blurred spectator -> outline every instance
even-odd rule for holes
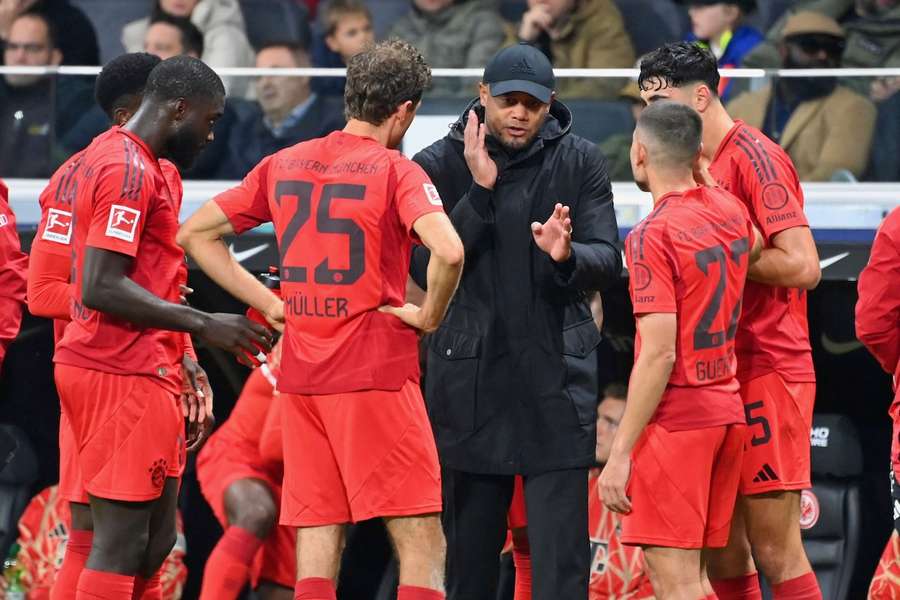
[[[517,28],[517,39],[537,45],[551,60],[555,68],[632,68],[635,62],[635,55],[631,41],[625,29],[622,17],[613,0],[528,0],[528,8]],[[622,79],[597,78],[567,79],[557,80],[557,93],[564,99],[582,98],[611,99],[616,98],[624,83]]]
[[[312,62],[314,66],[326,68],[340,68],[345,67],[349,59],[359,53],[367,46],[374,42],[371,12],[361,0],[332,0],[322,7],[320,19],[324,36],[317,36],[312,49]],[[342,97],[346,78],[320,77],[312,80],[311,87],[316,93]]]
[[[390,32],[390,36],[397,37],[410,43],[419,49],[432,68],[482,68],[502,45],[505,37],[503,22],[494,5],[485,0],[412,0],[412,9],[396,22]],[[477,93],[474,83],[456,78],[434,78],[430,94],[436,96],[464,95],[473,96]]]
[[[597,142],[600,149],[607,159],[609,176],[611,181],[633,181],[633,175],[631,167],[630,155],[633,133],[617,133]],[[620,100],[629,103],[635,124],[645,104],[640,95],[640,90],[636,82],[630,80],[619,94]]]
[[[332,102],[311,92],[309,78],[292,76],[262,76],[257,80],[256,87],[258,105],[235,125],[231,132],[227,165],[222,177],[229,178],[242,177],[266,156],[302,141],[323,136],[344,126],[341,109],[342,103]],[[255,63],[258,68],[294,68],[311,66],[307,50],[293,43],[274,43],[260,49]]]
[[[802,181],[828,181],[836,170],[846,169],[858,178],[867,166],[876,115],[875,108],[868,99],[837,83],[834,77],[780,78],[773,84],[756,91],[743,94],[727,105],[729,115],[761,130],[788,151]],[[816,12],[800,12],[791,16],[783,30],[779,50],[784,68],[838,68],[844,47],[844,31],[835,20]]]
[[[0,368],[7,349],[18,334],[26,290],[26,274],[29,257],[21,251],[20,242],[16,228],[16,220],[8,202],[8,191],[6,185],[0,180]]]
[[[854,0],[795,0],[792,4],[778,20],[771,26],[766,34],[765,40],[753,48],[744,58],[742,66],[750,68],[767,68],[774,69],[780,67],[781,61],[777,46],[782,36],[782,32],[788,18],[795,13],[803,11],[811,11],[821,13],[830,17],[842,24],[853,12]]]
[[[68,0],[0,0],[0,38],[6,42],[13,22],[17,17],[27,12],[41,12],[58,32],[57,44],[64,57],[62,65],[100,65],[98,42],[96,33],[88,17],[78,8],[70,4]]]
[[[756,0],[687,0],[688,10],[692,25],[692,33],[688,36],[688,40],[697,40],[707,46],[717,59],[720,68],[735,68],[741,66],[744,56],[763,40],[763,35],[753,27],[743,24],[745,17],[756,9]],[[730,78],[721,77],[718,91],[722,100],[726,102],[730,99],[732,88]]]
[[[48,177],[62,158],[54,156],[55,149],[54,140],[65,136],[83,114],[93,106],[92,90],[88,80],[80,77],[55,77],[48,75],[6,74],[0,84],[0,174],[9,177]],[[45,16],[39,13],[28,12],[16,18],[11,27],[4,51],[4,63],[10,66],[42,66],[59,65],[64,58],[55,41],[55,30]]]
[[[253,67],[254,54],[247,37],[243,15],[237,0],[155,0],[151,16],[131,22],[124,27],[122,34],[122,42],[127,52],[143,51],[145,35],[150,23],[163,13],[178,17],[189,18],[204,35],[204,51],[201,57],[204,62],[213,67]],[[250,87],[249,78],[242,77],[223,78],[229,96],[245,97]]]
[[[162,60],[181,55],[188,55],[198,59],[202,56],[204,48],[203,34],[189,19],[181,17],[173,17],[167,14],[160,14],[154,18],[146,32],[144,40],[144,51],[157,56]]]
[[[858,18],[846,23],[847,41],[842,63],[844,68],[900,68],[900,0],[856,0],[855,6]],[[874,81],[867,78],[846,78],[846,84],[867,95],[874,101],[881,102],[893,96],[900,88],[900,76],[876,78]]]

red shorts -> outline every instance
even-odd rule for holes
[[[85,504],[89,502],[78,461],[79,457],[75,440],[68,420],[64,413],[60,416],[59,435],[60,463],[58,493],[61,498],[67,501]]]
[[[302,527],[355,522],[376,517],[421,515],[441,512],[441,479],[436,447],[419,386],[408,380],[401,389],[396,391],[372,390],[317,396],[281,394],[282,430],[291,433],[283,438],[285,464],[281,519],[283,525]]]
[[[668,431],[658,424],[650,423],[642,434],[632,453],[632,471],[627,490],[632,504],[632,512],[622,518],[622,542],[631,545],[645,545],[692,549],[724,547],[727,543],[738,489],[741,470],[742,448],[746,426],[739,424],[673,432]]]
[[[807,489],[811,487],[810,474],[810,435],[815,397],[815,382],[786,382],[777,373],[773,372],[741,384],[741,392],[748,426],[746,435],[740,493],[746,496],[774,491]]]
[[[136,375],[118,375],[58,363],[55,368],[55,378],[63,412],[69,422],[75,443],[84,489],[90,495],[107,499],[127,501],[145,501],[159,498],[167,477],[179,478],[183,472],[185,460],[184,421],[178,398],[148,377]]]
[[[247,479],[258,480],[269,488],[277,504],[281,494],[281,487],[277,473],[265,467],[259,457],[257,449],[221,436],[213,436],[197,456],[197,476],[201,491],[222,527],[227,528],[228,522],[223,498],[228,487],[238,480]],[[254,588],[262,581],[273,582],[284,587],[292,588],[296,581],[296,568],[295,555],[296,533],[294,529],[282,526],[275,526],[255,558],[251,573],[251,582]]]
[[[512,498],[508,512],[508,526],[511,530],[527,527],[527,515],[525,503],[523,477],[516,475],[514,481],[514,489]]]

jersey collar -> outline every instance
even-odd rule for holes
[[[132,132],[124,128],[117,128],[118,132],[128,137],[136,143],[147,154],[155,161],[157,161],[157,158],[153,151],[151,150],[144,140]]]
[[[715,154],[712,159],[712,163],[716,162],[725,149],[729,144],[731,140],[744,125],[743,120],[735,120],[734,124],[722,141],[717,149]]]

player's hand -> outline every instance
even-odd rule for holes
[[[470,110],[464,132],[464,156],[474,181],[479,185],[487,189],[493,189],[497,179],[498,173],[497,165],[488,153],[485,144],[487,126],[479,122],[478,117],[474,110]]]
[[[551,256],[555,262],[565,262],[571,255],[571,242],[572,226],[568,206],[557,203],[552,214],[544,224],[533,222],[531,226],[534,239],[539,248]]]
[[[182,363],[182,392],[180,398],[184,417],[188,420],[188,430],[186,447],[189,452],[197,450],[212,430],[214,424],[213,409],[213,393],[206,373],[199,364],[188,355],[184,355]]]
[[[631,460],[630,456],[611,455],[601,473],[599,481],[600,485],[601,498],[605,506],[611,511],[622,514],[627,514],[631,512],[631,503],[626,494],[626,488],[631,472]]]
[[[245,355],[255,356],[269,352],[272,346],[272,332],[264,326],[254,322],[241,315],[226,313],[214,313],[205,315],[204,323],[196,334],[202,339],[211,345],[228,351],[234,354],[242,364],[250,366],[250,361]]]
[[[387,305],[382,306],[377,310],[384,313],[392,314],[408,325],[423,333],[430,333],[436,330],[439,324],[430,322],[422,308],[412,303],[406,303],[402,307],[398,307]]]
[[[280,333],[284,333],[284,324],[285,320],[284,309],[284,303],[282,299],[278,297],[277,301],[273,301],[263,314],[266,320],[272,328]]]
[[[541,4],[537,4],[524,13],[518,32],[518,38],[523,41],[534,42],[540,35],[544,31],[549,31],[553,25],[553,19],[545,5]]]
[[[702,154],[695,163],[693,169],[693,174],[695,182],[701,185],[712,187],[718,187],[718,183],[709,171],[710,160]]]
[[[195,291],[193,289],[185,285],[179,285],[180,296],[179,297],[180,302],[182,305],[189,306],[189,302],[187,297]]]

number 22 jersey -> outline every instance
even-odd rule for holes
[[[387,149],[375,140],[338,131],[326,137],[303,142],[267,157],[247,175],[240,185],[217,196],[215,200],[238,234],[270,220],[275,226],[281,260],[281,287],[286,318],[285,337],[278,391],[297,394],[331,394],[373,389],[399,390],[409,378],[418,381],[419,374],[416,332],[392,315],[377,310],[381,305],[403,305],[412,243],[416,241],[413,225],[423,215],[444,210],[439,196],[423,169],[394,150]]]
[[[749,215],[743,204],[728,192],[717,188],[697,187],[684,192],[667,194],[659,199],[653,211],[632,230],[625,242],[626,258],[630,276],[629,287],[635,316],[652,313],[673,313],[677,315],[676,356],[667,387],[652,420],[671,432],[746,422],[736,377],[735,338],[754,235]],[[635,345],[635,357],[640,355],[641,341],[638,334]]]

